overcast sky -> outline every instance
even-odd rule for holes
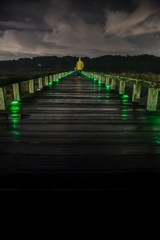
[[[156,56],[160,56],[160,1],[156,0],[79,0],[5,0],[1,0],[0,5],[0,60],[17,59],[22,57],[47,56],[53,55],[60,56],[81,56],[96,57],[109,54],[118,55],[128,55],[151,54]]]

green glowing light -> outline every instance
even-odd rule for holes
[[[13,111],[11,112],[16,114],[18,112],[16,111],[12,110]],[[9,109],[11,110],[11,108]]]
[[[19,102],[17,101],[12,101],[11,104],[14,105],[19,104]]]
[[[122,117],[128,117],[128,114],[122,114]]]
[[[20,120],[18,119],[12,119],[12,123],[17,124],[15,123],[19,123]]]
[[[16,117],[19,118],[19,114],[13,113],[15,114],[11,114],[11,117],[16,118]]]
[[[19,111],[20,109],[20,107],[18,106],[12,106],[10,109],[13,111]]]
[[[106,88],[109,89],[110,89],[110,85],[106,84]]]
[[[17,136],[17,135],[21,134],[17,131],[12,131],[12,134]]]
[[[127,100],[123,100],[123,104],[124,103],[130,102]]]
[[[121,97],[125,99],[128,98],[130,97],[127,95],[124,95]]]

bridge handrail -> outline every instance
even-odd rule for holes
[[[61,73],[65,73],[66,71],[56,71],[52,72],[42,73],[38,73],[31,75],[26,75],[28,76],[21,75],[13,77],[3,78],[5,79],[0,79],[0,87],[2,87],[16,83],[18,83],[28,81],[32,79],[33,79],[33,80],[38,78],[52,75]]]
[[[125,81],[127,83],[131,84],[135,84],[151,88],[160,89],[160,81],[152,80],[153,81],[149,80],[144,80],[137,78],[126,77],[121,75],[113,74],[108,74],[101,72],[87,72],[86,70],[86,73],[99,74],[102,76],[103,76],[114,79],[120,81]]]

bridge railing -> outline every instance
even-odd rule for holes
[[[58,80],[67,76],[73,72],[71,71],[67,72],[60,72],[44,74],[38,74],[38,75],[22,77],[8,78],[0,80],[0,110],[6,110],[11,102],[14,101],[20,101],[23,96],[27,94],[33,94],[37,91],[39,91],[45,87],[50,85],[54,82],[58,81]]]
[[[155,111],[157,110],[158,98],[160,87],[160,82],[155,81],[151,81],[131,78],[123,76],[115,75],[111,75],[103,73],[83,71],[83,74],[89,77],[99,81],[111,87],[111,90],[114,90],[116,86],[117,81],[119,85],[119,94],[125,94],[125,89],[126,83],[129,84],[131,84],[133,88],[132,97],[132,102],[139,102],[140,100],[141,90],[142,86],[148,88],[147,103],[147,107],[146,107],[148,111]]]

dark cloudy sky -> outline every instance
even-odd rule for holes
[[[151,54],[156,56],[160,56],[160,0],[71,0],[5,0],[1,0],[0,5],[0,60],[17,59],[23,57],[46,56],[52,55],[61,56],[82,56],[95,57],[110,54],[117,55],[128,55]]]

